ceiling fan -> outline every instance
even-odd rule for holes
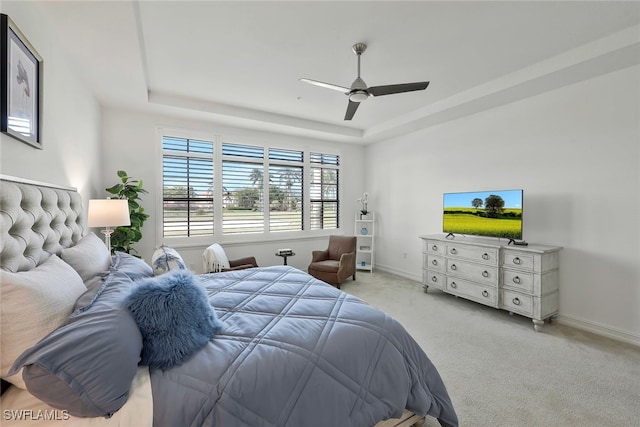
[[[366,50],[367,46],[365,43],[357,43],[352,46],[352,49],[357,56],[357,77],[352,83],[350,88],[301,77],[300,81],[341,92],[349,96],[349,100],[344,120],[351,120],[353,117],[360,103],[367,99],[370,96],[378,96],[408,92],[426,89],[430,82],[420,82],[378,86],[368,87],[364,81],[360,76],[360,58],[362,53]]]

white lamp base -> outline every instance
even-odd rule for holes
[[[112,235],[115,230],[111,227],[107,227],[101,231],[105,236],[105,244],[107,247],[109,251],[110,254],[111,252],[111,233]]]

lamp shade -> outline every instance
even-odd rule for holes
[[[129,211],[128,200],[124,199],[89,199],[88,214],[88,227],[105,227],[126,226],[130,225],[130,215]]]

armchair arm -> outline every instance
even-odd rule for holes
[[[343,276],[348,276],[354,273],[355,269],[355,252],[351,252],[349,253],[345,253],[341,255],[340,259],[339,268],[337,273],[339,277]]]
[[[311,263],[315,262],[322,261],[329,259],[329,253],[328,248],[327,250],[319,251],[321,250],[316,250],[312,251],[312,258]]]
[[[242,269],[252,268],[256,267],[256,265],[250,264],[241,264],[232,267],[228,269],[223,269],[222,271],[224,272],[231,271],[244,270]]]
[[[229,260],[229,263],[232,270],[235,267],[247,265],[250,265],[254,267],[257,267],[258,265],[256,261],[255,257],[246,257],[241,259],[233,260]]]

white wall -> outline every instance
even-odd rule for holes
[[[4,1],[2,5],[2,12],[9,16],[42,57],[44,62],[44,81],[42,91],[44,104],[43,119],[43,149],[39,150],[5,134],[0,134],[0,172],[4,174],[63,185],[77,187],[86,201],[93,196],[99,186],[100,174],[99,154],[100,150],[100,127],[101,117],[100,106],[92,94],[56,42],[55,33],[49,30],[40,18],[37,4],[30,2],[18,2]]]
[[[118,182],[116,170],[124,170],[135,179],[141,179],[149,193],[143,197],[143,205],[150,218],[143,226],[143,239],[133,246],[141,256],[149,260],[155,248],[163,243],[161,237],[156,237],[156,231],[161,221],[162,213],[158,202],[161,198],[161,143],[158,130],[162,128],[195,132],[203,137],[220,135],[230,138],[241,138],[244,143],[278,143],[285,144],[284,148],[296,147],[302,149],[329,150],[340,154],[343,167],[341,174],[341,196],[343,201],[341,215],[342,229],[335,234],[352,234],[354,229],[354,215],[357,208],[356,200],[363,191],[364,163],[364,146],[337,143],[235,128],[217,124],[213,122],[193,121],[154,114],[144,114],[116,109],[105,108],[103,116],[103,139],[105,146],[102,178],[105,188]],[[328,241],[328,233],[312,233],[301,239],[265,242],[258,240],[238,242],[231,242],[223,236],[212,238],[209,244],[216,242],[222,243],[229,257],[233,259],[251,255],[256,256],[259,265],[282,264],[282,259],[274,255],[278,248],[292,248],[297,255],[288,260],[289,265],[305,270],[311,259],[311,251],[315,249],[325,249]],[[202,264],[202,253],[205,245],[176,245],[166,242],[178,249],[187,264],[200,271]]]
[[[559,321],[640,344],[640,109],[640,68],[636,66],[534,97],[370,146],[366,154],[368,168],[365,177],[371,184],[369,189],[379,202],[372,209],[378,211],[379,227],[377,266],[421,281],[421,234],[440,233],[442,225],[442,194],[446,192],[524,188],[524,239],[530,242],[562,246]]]

